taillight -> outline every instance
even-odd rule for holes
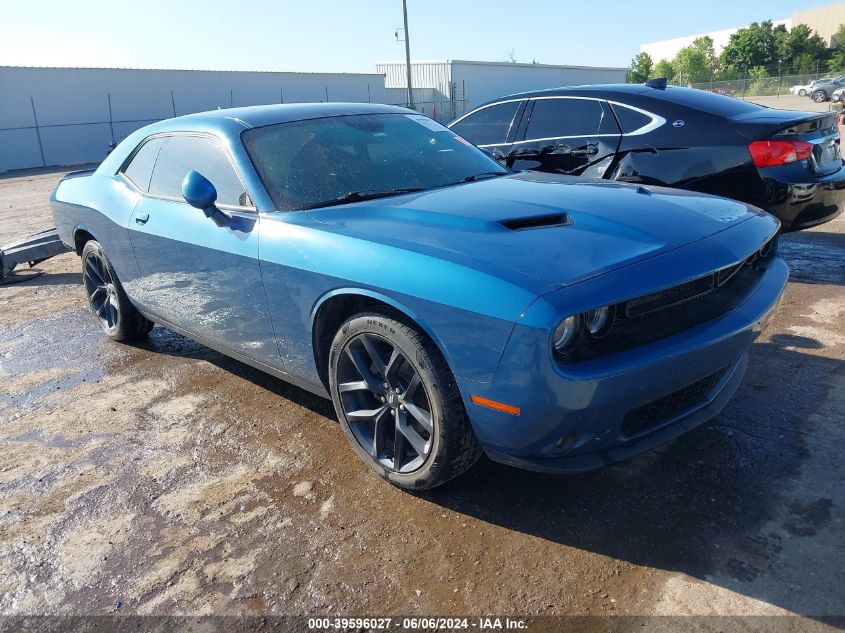
[[[766,167],[782,165],[809,158],[812,153],[813,147],[811,143],[803,141],[754,141],[749,146],[749,151],[756,167]]]

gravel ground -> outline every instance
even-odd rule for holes
[[[713,614],[804,615],[800,630],[830,615],[845,615],[845,472],[841,449],[845,438],[845,217],[812,230],[786,236],[781,247],[793,271],[783,303],[752,352],[747,377],[736,396],[720,417],[653,453],[589,475],[556,477],[523,472],[483,460],[468,475],[432,492],[416,496],[398,491],[374,477],[347,446],[330,404],[158,327],[143,345],[127,346],[106,341],[85,309],[77,257],[70,253],[43,263],[44,276],[0,291],[0,614],[109,614],[120,600],[122,613],[151,614]],[[0,242],[50,224],[48,195],[62,173],[41,172],[0,178]]]

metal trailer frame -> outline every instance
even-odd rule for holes
[[[62,243],[55,226],[38,232],[24,239],[11,243],[0,248],[0,283],[12,283],[29,279],[33,275],[13,275],[13,271],[19,264],[28,263],[30,268],[52,257],[71,250]]]

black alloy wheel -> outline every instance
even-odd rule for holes
[[[434,431],[430,402],[419,375],[399,348],[383,337],[367,333],[357,335],[346,344],[344,357],[338,363],[338,389],[344,414],[355,438],[361,447],[368,451],[371,457],[392,472],[408,473],[420,468],[431,452]]]
[[[94,240],[90,240],[85,243],[81,254],[82,262],[83,283],[90,308],[104,333],[110,338],[117,341],[123,341],[141,338],[147,335],[154,324],[138,312],[128,298],[113,267],[106,256],[100,243]]]
[[[116,294],[114,282],[101,250],[97,249],[91,249],[86,252],[83,261],[83,279],[90,307],[98,319],[103,330],[107,333],[117,328],[120,322],[120,309]]]
[[[473,465],[482,453],[468,419],[458,387],[446,361],[431,339],[401,315],[386,311],[354,315],[342,325],[336,334],[329,353],[329,388],[341,426],[359,456],[370,468],[395,485],[410,490],[430,489],[458,476]]]

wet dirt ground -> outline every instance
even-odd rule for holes
[[[845,615],[845,217],[816,229],[783,237],[782,248],[793,274],[780,309],[752,352],[748,373],[737,395],[719,417],[661,449],[626,463],[581,476],[555,477],[519,471],[483,459],[468,475],[430,493],[415,496],[390,487],[370,473],[347,444],[329,403],[156,326],[142,346],[108,343],[85,309],[77,257],[70,253],[43,263],[44,275],[26,283],[0,287],[0,614],[109,614],[119,600],[122,613],[153,614],[760,614]],[[47,197],[61,174],[46,172],[0,178],[0,243],[51,223]]]

